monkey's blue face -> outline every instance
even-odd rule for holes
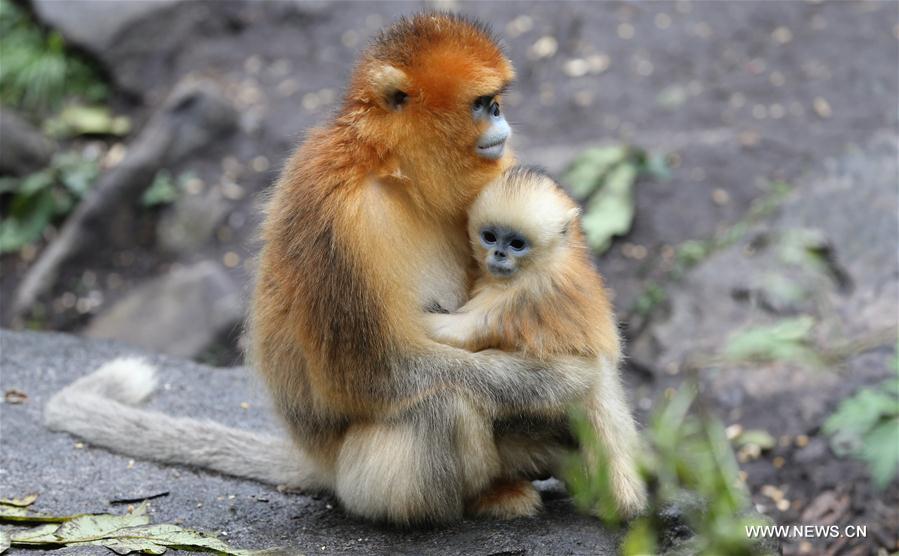
[[[477,140],[476,151],[479,157],[491,160],[497,160],[502,157],[506,141],[511,134],[511,129],[505,118],[495,95],[486,95],[477,98],[472,105],[472,114],[476,124],[487,124],[486,128]]]
[[[486,250],[485,266],[492,275],[503,278],[512,276],[518,269],[521,260],[528,255],[531,249],[531,242],[522,234],[516,230],[497,226],[484,226],[479,233],[479,241]]]

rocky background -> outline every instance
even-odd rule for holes
[[[898,550],[899,488],[895,480],[877,488],[866,463],[845,453],[824,424],[842,402],[865,387],[881,392],[894,373],[899,289],[897,257],[897,97],[899,86],[899,4],[887,2],[618,2],[553,4],[548,2],[258,2],[33,0],[25,9],[93,66],[110,90],[102,105],[114,119],[85,133],[48,136],[46,122],[16,104],[1,108],[3,175],[23,177],[54,164],[53,153],[74,152],[95,162],[99,172],[81,203],[65,218],[55,218],[37,239],[1,256],[0,313],[6,328],[63,331],[220,367],[239,365],[241,324],[252,272],[259,201],[304,133],[333,114],[355,57],[375,32],[399,16],[427,7],[464,11],[494,25],[520,75],[506,102],[519,158],[560,175],[578,154],[595,145],[631,144],[665,157],[668,177],[642,177],[635,187],[633,225],[596,260],[609,285],[628,340],[626,378],[641,421],[687,377],[699,382],[703,399],[728,428],[755,508],[780,524],[868,525],[866,539],[787,539],[783,553],[871,554]],[[239,519],[246,548],[284,543],[308,551],[353,551],[352,545],[329,545],[329,535],[379,538],[370,548],[387,551],[397,539],[337,516],[329,500],[271,493],[277,504],[260,501],[267,489],[192,472],[154,467],[154,488],[183,492],[155,504],[169,519],[196,502],[221,509],[192,513],[192,526],[225,532]],[[71,368],[52,381],[47,375],[65,353],[121,352],[122,347],[73,348],[70,338],[3,335],[3,445],[1,487],[3,497],[42,484],[41,463],[49,456],[100,470],[122,460],[54,434],[55,457],[31,442],[51,435],[39,427],[39,408],[49,393],[80,373]],[[614,550],[614,542],[591,534],[591,526],[557,493],[544,517],[495,529],[471,524],[449,540],[420,534],[401,550],[500,553],[592,553]],[[266,403],[238,395],[206,400],[199,389],[189,403],[167,402],[174,411],[243,424],[241,402],[255,410]],[[183,366],[184,372],[166,379],[176,391],[208,384],[222,392],[243,391],[249,371]],[[79,483],[71,477],[53,483],[56,494],[46,503],[68,508],[65,493]],[[258,533],[274,514],[290,535]],[[899,451],[898,431],[885,439],[887,459]],[[0,197],[5,217],[13,209],[10,197]],[[192,477],[178,487],[171,475]],[[24,361],[41,356],[31,371]],[[247,426],[268,421],[254,416]]]

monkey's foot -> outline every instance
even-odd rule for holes
[[[647,494],[645,486],[642,480],[639,476],[636,471],[627,468],[612,474],[612,482],[613,492],[618,512],[620,516],[626,519],[634,518],[642,513],[647,508]]]
[[[475,516],[497,519],[511,519],[519,517],[536,515],[542,507],[540,495],[532,484],[525,480],[497,480],[469,506],[469,512]]]

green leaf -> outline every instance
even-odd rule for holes
[[[11,539],[9,535],[6,531],[0,530],[0,554],[4,553],[10,548],[11,544]]]
[[[641,160],[640,174],[644,173],[654,178],[665,180],[670,179],[671,175],[671,170],[667,156],[659,153],[641,153],[641,157],[637,157]]]
[[[119,136],[126,135],[130,130],[130,120],[123,116],[113,116],[107,107],[101,106],[69,105],[62,110],[57,116],[46,121],[43,129],[47,134],[57,137],[72,137],[82,135],[115,135]]]
[[[884,488],[896,477],[899,470],[899,417],[894,417],[879,424],[864,437],[863,447],[860,457],[869,464],[874,484],[879,488]]]
[[[95,540],[108,537],[113,533],[124,528],[150,524],[150,518],[142,509],[146,505],[140,505],[134,512],[122,515],[102,514],[81,516],[65,522],[56,530],[55,535],[61,543],[65,544]]]
[[[0,5],[0,49],[3,55],[2,71],[0,71],[0,102],[37,113],[56,107],[67,96],[81,96],[96,101],[102,100],[107,94],[106,88],[91,68],[76,56],[66,51],[64,40],[58,32],[47,32],[33,21],[26,12],[8,0],[1,0]]]
[[[826,253],[829,248],[829,244],[824,234],[818,229],[788,229],[778,237],[776,243],[778,256],[784,263],[809,268],[816,271],[826,271],[827,266]]]
[[[656,536],[651,524],[648,519],[644,517],[639,519],[633,523],[622,541],[621,552],[623,556],[643,556],[657,553],[656,540]]]
[[[46,169],[32,174],[22,179],[16,191],[17,195],[26,196],[30,196],[50,187],[54,184],[54,177],[52,169]]]
[[[52,190],[44,190],[41,194],[22,199],[18,206],[14,203],[12,214],[0,222],[0,253],[4,253],[14,251],[39,238],[46,227],[51,221],[55,211],[55,205]]]
[[[31,494],[20,498],[0,499],[0,505],[14,506],[19,507],[25,507],[29,506],[35,502],[38,496],[37,494]]]
[[[764,450],[768,450],[774,447],[776,442],[773,436],[765,430],[755,429],[742,431],[733,441],[738,447],[749,445],[755,445]]]
[[[772,325],[753,327],[737,332],[729,338],[724,350],[725,357],[737,361],[789,362],[817,365],[822,365],[821,357],[811,348],[811,333],[815,323],[811,316],[802,316],[791,319],[786,319]]]
[[[883,392],[870,389],[862,389],[852,396],[842,401],[837,410],[824,422],[823,431],[828,434],[835,434],[841,431],[847,431],[856,435],[860,435],[870,430],[884,417],[899,415],[899,400],[894,392],[891,396],[889,391]]]
[[[237,555],[250,553],[249,552],[232,548],[226,543],[215,537],[198,531],[170,524],[160,524],[119,531],[115,536],[119,538],[144,538],[160,545],[176,548],[180,550],[205,550],[218,552],[224,554],[232,554]]]
[[[629,157],[630,149],[625,146],[609,146],[592,148],[586,150],[576,157],[564,174],[562,180],[569,188],[573,196],[580,201],[585,200],[598,189],[602,186],[604,177],[612,167]]]
[[[82,543],[73,543],[66,546],[85,546],[89,545],[98,546],[103,546],[116,553],[122,555],[134,553],[153,554],[163,554],[167,551],[167,547],[156,544],[151,541],[144,539],[129,539],[106,539]]]
[[[16,533],[11,536],[11,544],[19,546],[58,544],[54,533],[59,527],[59,523],[53,523],[44,525]]]
[[[99,176],[99,166],[97,162],[83,157],[76,153],[70,152],[59,155],[53,159],[53,163],[59,170],[60,178],[63,184],[70,191],[80,198],[84,196]]]
[[[160,170],[156,175],[152,183],[144,192],[141,199],[142,205],[149,207],[165,204],[169,204],[178,198],[180,192],[170,173],[164,170]]]
[[[79,517],[84,514],[61,516],[47,515],[42,513],[32,512],[25,508],[5,505],[0,505],[0,522],[27,523],[61,523]]]
[[[610,246],[612,237],[626,233],[630,229],[633,219],[635,210],[634,205],[633,186],[637,175],[637,169],[635,165],[630,163],[622,163],[615,166],[609,173],[602,188],[597,191],[590,200],[582,219],[582,225],[589,245],[598,253],[602,253]]]
[[[9,505],[0,505],[0,511],[16,516],[17,520],[28,521],[52,520],[63,523],[48,524],[14,534],[10,540],[12,546],[33,547],[50,547],[103,546],[119,554],[138,552],[148,554],[163,554],[169,548],[188,551],[213,552],[220,554],[241,556],[251,554],[251,551],[235,549],[216,537],[197,531],[170,524],[151,525],[146,502],[127,515],[87,514],[72,516],[47,516],[29,512],[26,508]]]

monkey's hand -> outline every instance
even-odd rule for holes
[[[464,349],[469,349],[475,332],[470,323],[471,320],[467,314],[453,313],[446,314],[436,313],[429,313],[424,315],[426,331],[431,338],[441,343]]]

